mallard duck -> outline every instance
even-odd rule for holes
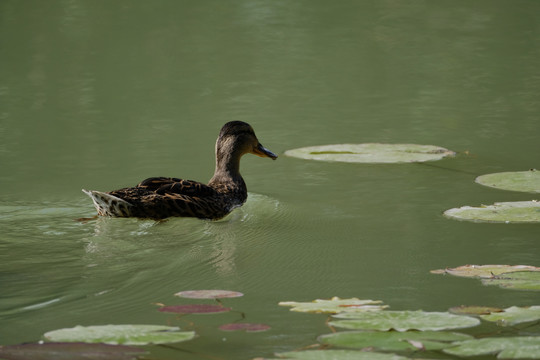
[[[154,177],[146,179],[134,187],[130,187],[108,192],[82,190],[91,197],[99,215],[104,216],[162,219],[169,217],[193,217],[217,220],[227,215],[234,209],[243,205],[247,198],[247,190],[246,185],[239,171],[240,159],[245,154],[250,153],[275,160],[278,156],[261,145],[250,125],[241,121],[233,121],[226,123],[222,128],[215,144],[216,162],[214,175],[206,185],[196,181],[165,177]]]

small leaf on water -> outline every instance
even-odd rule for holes
[[[498,308],[494,307],[480,306],[470,306],[460,305],[462,306],[453,307],[449,309],[449,312],[460,315],[487,315],[491,313],[501,312],[505,310]]]
[[[28,344],[4,346],[0,346],[0,358],[6,360],[101,360],[108,359],[121,360],[130,360],[135,359],[137,355],[141,355],[147,352],[136,347],[120,345],[93,344],[78,342],[69,342],[67,343],[56,343]]]
[[[467,265],[455,268],[451,268],[432,270],[431,273],[438,274],[448,274],[463,277],[472,277],[481,278],[483,285],[497,285],[503,288],[522,290],[540,290],[540,268],[538,267],[523,265]]]
[[[504,190],[517,191],[535,193],[540,193],[540,170],[532,169],[528,171],[512,172],[505,172],[482,175],[475,179],[476,182],[482,185],[499,189]]]
[[[506,273],[514,272],[533,271],[540,271],[540,267],[531,266],[527,265],[465,265],[454,268],[450,268],[434,270],[430,271],[431,273],[438,274],[448,274],[456,276],[465,277],[469,277],[492,278],[495,276]]]
[[[388,332],[374,331],[347,331],[345,332],[339,332],[320,336],[318,339],[320,343],[350,348],[363,349],[367,347],[373,347],[380,350],[391,351],[418,350],[416,346],[412,345],[410,341],[421,342],[423,346],[426,350],[439,350],[453,345],[450,342],[470,339],[473,337],[465,334],[440,331],[418,331],[396,332],[392,331]]]
[[[222,290],[190,290],[186,291],[182,291],[173,295],[185,298],[204,299],[231,298],[243,296],[243,293],[238,292],[234,291]]]
[[[279,303],[280,306],[291,306],[291,311],[311,313],[319,313],[334,314],[344,312],[380,311],[389,306],[385,305],[380,305],[383,301],[365,300],[361,300],[357,298],[343,299],[336,297],[329,299],[317,299],[311,302],[296,302],[292,301]]]
[[[540,336],[525,336],[523,337],[497,337],[491,338],[473,339],[454,343],[454,346],[442,350],[446,353],[457,356],[477,356],[498,353],[497,359],[540,359]]]
[[[185,314],[205,314],[216,313],[227,312],[232,309],[228,307],[224,307],[220,305],[198,304],[189,304],[187,305],[174,305],[161,307],[159,310],[161,312],[165,312]]]
[[[452,156],[456,154],[452,151],[441,147],[430,145],[406,144],[393,144],[365,143],[363,144],[341,144],[314,146],[288,150],[284,154],[288,156],[312,160],[345,162],[356,163],[399,163],[422,162],[426,161],[439,160],[447,156]]]
[[[447,217],[460,220],[464,220],[476,222],[509,223],[536,223],[540,222],[540,202],[536,201],[518,201],[516,202],[506,202],[494,203],[493,205],[476,207],[466,206],[458,208],[453,208],[445,211],[444,214]]]
[[[281,358],[305,360],[409,360],[408,358],[394,354],[375,353],[366,351],[344,350],[307,350],[303,351],[295,351],[275,354]]]
[[[309,153],[315,155],[326,154],[355,154],[354,152],[348,151],[313,151]]]
[[[136,345],[158,344],[173,343],[192,339],[196,334],[191,331],[180,332],[178,327],[173,327],[157,325],[133,325],[129,324],[126,325],[77,326],[70,328],[59,329],[45,333],[44,336],[47,340],[58,342],[75,342],[98,343],[113,344]]]
[[[478,319],[470,317],[451,314],[446,312],[426,312],[420,311],[388,311],[353,313],[344,313],[335,315],[332,317],[346,320],[335,320],[330,322],[329,325],[342,328],[358,330],[372,330],[387,331],[393,329],[401,332],[411,330],[419,330],[424,331],[429,330],[433,331],[472,327],[481,323]]]
[[[502,312],[494,313],[486,315],[479,316],[484,320],[492,322],[496,322],[500,325],[505,326],[512,326],[520,323],[536,321],[540,320],[540,306],[519,307],[513,306],[506,309]]]
[[[497,285],[503,288],[509,289],[522,290],[540,290],[540,271],[522,271],[518,272],[505,273],[495,276],[491,278],[482,279],[482,283],[486,285]]]
[[[244,330],[247,332],[260,332],[269,330],[271,327],[267,325],[263,324],[249,323],[232,323],[228,324],[220,325],[219,329],[225,331],[239,331]]]

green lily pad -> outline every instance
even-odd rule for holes
[[[408,358],[393,354],[378,353],[365,351],[343,350],[308,350],[304,351],[295,351],[275,354],[281,358],[307,360],[409,360]]]
[[[482,175],[475,179],[476,182],[482,185],[499,189],[504,190],[517,191],[535,193],[540,193],[540,170],[532,169],[528,171],[514,172],[505,172]]]
[[[478,319],[466,316],[455,315],[445,312],[426,312],[420,311],[389,311],[354,313],[337,314],[333,317],[347,320],[330,321],[329,325],[342,328],[358,330],[372,330],[387,331],[393,329],[401,332],[410,330],[433,331],[472,327],[481,323]]]
[[[514,272],[536,272],[540,271],[540,267],[525,265],[465,265],[454,268],[450,268],[434,270],[429,271],[434,274],[448,274],[456,276],[465,277],[492,278],[498,275]]]
[[[540,320],[540,306],[520,307],[513,306],[506,309],[502,312],[495,313],[479,316],[484,320],[494,322],[496,322],[500,325],[507,326],[511,326],[522,323],[527,322],[536,321]]]
[[[429,271],[435,274],[448,274],[463,277],[472,277],[481,278],[484,285],[497,285],[503,288],[522,290],[540,290],[540,268],[538,267],[523,265],[468,265],[455,268],[448,268]]]
[[[508,337],[488,338],[469,340],[456,343],[454,347],[443,349],[445,353],[458,356],[475,356],[498,353],[497,358],[502,359],[540,359],[540,336],[530,336],[528,337]]]
[[[511,223],[535,223],[540,222],[540,202],[534,201],[502,202],[493,204],[493,205],[477,207],[465,206],[458,208],[453,208],[445,211],[444,215],[451,218],[476,222]]]
[[[58,342],[75,342],[96,343],[134,345],[161,344],[185,341],[194,338],[195,334],[193,331],[178,331],[179,327],[174,327],[154,325],[103,325],[101,326],[77,326],[73,328],[67,328],[51,331],[44,334],[44,337],[48,340]]]
[[[381,350],[388,351],[394,351],[417,350],[421,349],[430,350],[439,350],[447,347],[452,346],[452,342],[467,340],[472,338],[471,336],[464,334],[440,331],[416,331],[398,332],[392,331],[388,332],[374,331],[348,331],[319,336],[319,343],[344,347],[361,349],[371,347]]]
[[[291,306],[291,311],[313,313],[317,313],[334,314],[344,312],[354,312],[377,311],[383,310],[389,306],[385,305],[379,305],[383,301],[365,300],[361,300],[357,298],[343,299],[336,297],[329,299],[318,299],[311,302],[280,302],[279,306]]]
[[[486,279],[482,279],[482,283],[486,285],[497,285],[503,288],[513,289],[520,290],[540,290],[540,272],[536,271],[522,271],[520,272],[505,273]]]
[[[450,313],[461,315],[476,315],[474,316],[482,315],[486,315],[490,314],[505,311],[502,309],[494,307],[480,306],[467,306],[463,305],[461,306],[453,307],[449,309]]]
[[[355,163],[400,163],[421,162],[439,160],[447,156],[454,156],[454,152],[444,148],[430,145],[401,144],[362,143],[364,144],[340,144],[315,146],[299,148],[285,151],[285,155],[310,160],[331,161]]]
[[[244,294],[239,292],[234,291],[222,290],[191,290],[187,291],[182,291],[173,295],[180,297],[186,298],[201,299],[210,299],[225,298],[229,298],[240,297]]]
[[[124,360],[130,360],[134,359],[139,355],[146,353],[146,351],[137,347],[102,344],[92,344],[77,342],[69,343],[54,343],[28,344],[4,346],[0,346],[0,358],[6,360],[24,360],[28,359],[35,360],[103,360],[107,359]]]

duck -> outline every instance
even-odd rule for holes
[[[221,128],[215,146],[215,172],[207,184],[195,181],[171,177],[152,177],[144,180],[134,187],[128,187],[108,192],[104,192],[92,190],[81,190],[91,198],[99,216],[118,217],[130,217],[154,219],[158,220],[173,217],[193,217],[202,219],[217,220],[223,218],[233,210],[243,205],[247,199],[247,188],[245,182],[240,173],[240,160],[242,156],[249,153],[275,160],[278,156],[260,143],[251,125],[242,121],[229,121]]]

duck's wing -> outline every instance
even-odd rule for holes
[[[148,178],[136,186],[139,188],[143,188],[161,195],[172,194],[184,195],[192,197],[197,197],[202,198],[216,195],[216,190],[209,186],[196,181],[176,178],[158,177],[154,177],[152,178]]]
[[[144,188],[150,191],[155,191],[161,187],[162,186],[182,181],[183,180],[178,178],[162,177],[152,177],[146,179],[139,183],[136,187]]]
[[[100,215],[162,219],[172,216],[189,217],[195,217],[207,219],[218,219],[230,212],[230,206],[223,202],[216,190],[209,186],[195,181],[173,178],[157,177],[147,179],[134,187],[125,188],[105,193],[82,190],[94,199],[95,206]]]

